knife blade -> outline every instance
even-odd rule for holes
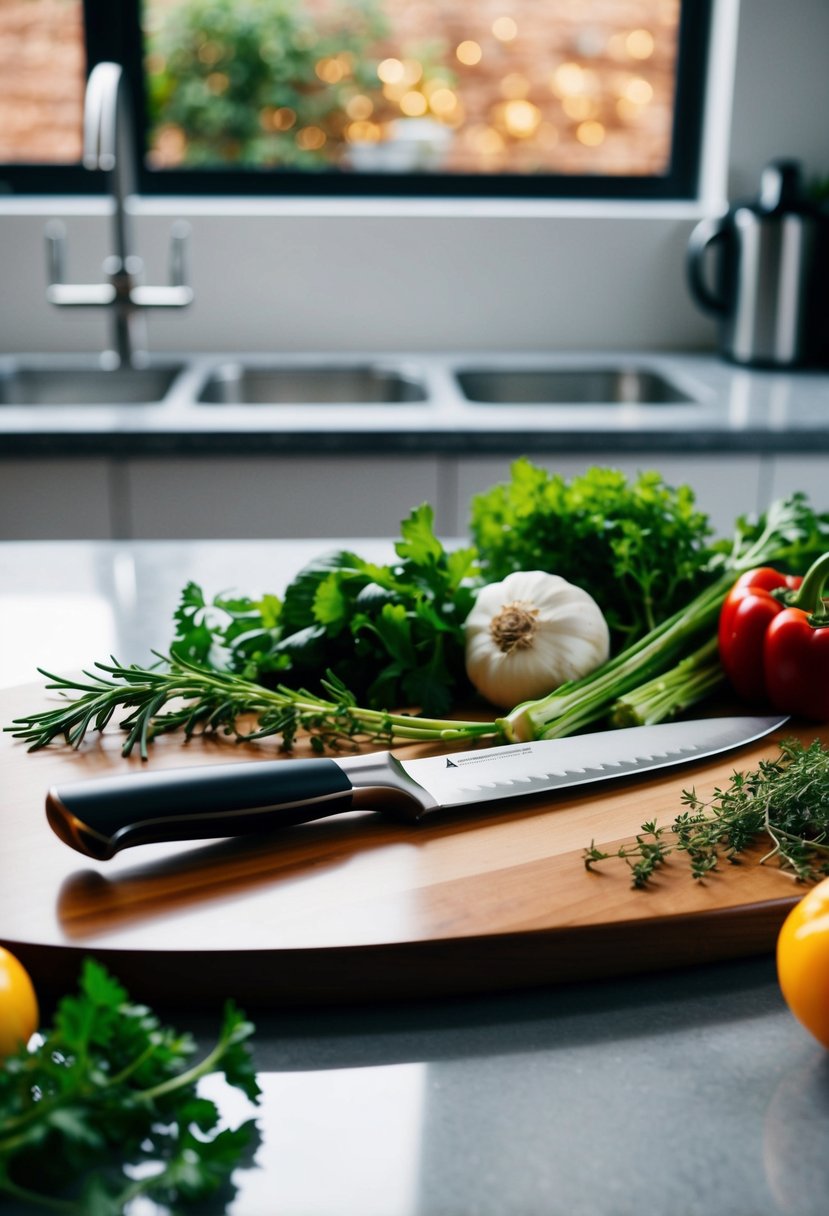
[[[787,716],[734,716],[617,729],[552,740],[527,742],[404,760],[389,751],[335,758],[241,762],[99,778],[51,788],[45,801],[49,825],[65,844],[88,856],[107,861],[122,849],[140,844],[238,836],[309,821],[351,810],[374,809],[414,822],[433,811],[559,790],[651,772],[714,756],[754,741],[785,725]]]

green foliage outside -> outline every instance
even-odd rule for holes
[[[166,11],[147,36],[147,74],[151,125],[155,134],[167,127],[176,128],[183,138],[183,163],[193,168],[234,164],[241,167],[272,166],[313,169],[333,162],[348,120],[345,108],[351,97],[378,87],[377,60],[369,51],[388,31],[377,0],[355,0],[332,10],[326,22],[315,21],[299,0],[189,0]],[[317,65],[336,58],[341,79],[329,83],[318,75]],[[317,138],[296,138],[310,127]],[[320,146],[317,131],[325,136]]]

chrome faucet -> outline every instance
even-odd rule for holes
[[[105,61],[95,66],[90,74],[85,95],[83,164],[87,169],[105,171],[113,204],[113,251],[102,265],[108,281],[94,284],[66,284],[65,279],[65,227],[58,221],[49,224],[46,231],[48,279],[47,300],[60,307],[102,307],[110,309],[113,322],[112,348],[102,359],[109,366],[133,366],[146,361],[146,329],[143,312],[149,308],[183,308],[193,301],[193,291],[188,282],[187,251],[189,227],[180,221],[173,225],[170,258],[170,286],[148,286],[139,282],[144,265],[134,251],[128,201],[134,190],[135,157],[126,82],[121,65]]]

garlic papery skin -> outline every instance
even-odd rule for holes
[[[508,575],[502,582],[483,586],[465,623],[465,657],[467,676],[474,687],[492,704],[507,710],[524,701],[547,695],[563,683],[583,677],[607,660],[610,650],[610,634],[604,615],[594,599],[585,591],[556,575],[540,571],[519,572]]]

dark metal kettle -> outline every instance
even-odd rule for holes
[[[687,270],[690,290],[698,305],[719,318],[720,348],[725,357],[739,364],[774,368],[795,367],[826,361],[829,351],[819,349],[826,340],[826,290],[817,264],[825,258],[826,220],[801,195],[799,165],[791,161],[774,161],[762,173],[758,199],[736,204],[723,217],[702,220],[692,232],[688,252]],[[707,283],[706,272],[711,271],[713,262],[714,284]]]

